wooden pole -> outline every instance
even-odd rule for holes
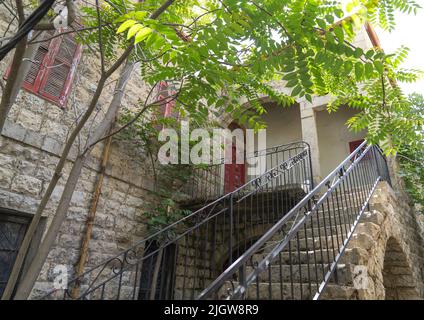
[[[103,151],[102,156],[102,160],[98,179],[96,184],[94,193],[92,201],[86,222],[86,231],[81,245],[80,252],[80,256],[76,266],[76,277],[79,277],[84,272],[84,268],[87,260],[89,245],[91,239],[93,227],[94,222],[98,204],[100,197],[107,164],[109,159],[112,136],[110,136],[106,141]],[[72,299],[78,298],[80,290],[80,283],[77,279],[77,281],[72,289],[71,295]]]

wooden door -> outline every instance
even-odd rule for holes
[[[231,163],[225,164],[225,173],[224,178],[225,194],[233,191],[244,184],[245,184],[246,168],[245,161],[242,163],[237,163],[236,158],[237,160],[237,146],[235,142],[231,141],[231,148]],[[238,128],[242,129],[236,124],[232,123],[229,127],[230,131]]]

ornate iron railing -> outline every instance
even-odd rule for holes
[[[386,160],[380,149],[375,146],[367,146],[365,141],[331,173],[251,246],[198,296],[199,299],[318,299],[329,284],[344,285],[351,283],[349,277],[349,266],[340,263],[345,250],[362,215],[367,209],[369,201],[379,181],[383,180],[390,181]]]
[[[185,187],[184,191],[192,201],[204,201],[217,199],[228,192],[225,179],[225,168],[226,166],[224,158],[218,160],[218,163],[195,167]],[[246,173],[245,181],[250,181],[255,179],[263,174],[249,173],[249,169],[255,165],[261,163],[265,171],[269,170],[298,154],[304,148],[305,142],[296,142],[285,144],[272,147],[251,153],[245,155]],[[313,180],[305,182],[305,187],[311,187]]]
[[[291,157],[280,162],[262,175],[227,194],[198,209],[191,207],[192,213],[163,229],[148,236],[130,248],[94,267],[69,282],[66,289],[57,289],[49,292],[45,299],[193,299],[230,265],[273,225],[278,221],[309,191],[312,178],[310,147],[305,143],[299,142],[286,149],[291,151]]]

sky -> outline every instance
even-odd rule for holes
[[[396,28],[390,33],[377,28],[376,31],[380,39],[382,46],[386,53],[391,53],[402,45],[406,46],[411,50],[407,59],[403,66],[405,68],[410,68],[424,70],[424,0],[415,0],[420,4],[423,9],[419,10],[417,16],[400,13],[396,14]],[[405,93],[410,94],[408,93],[416,92],[424,94],[424,79],[412,84],[400,84]]]

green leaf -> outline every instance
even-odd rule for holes
[[[372,50],[368,50],[365,54],[365,57],[368,59],[372,59],[372,56],[373,58],[375,52],[373,51],[375,50],[370,49]]]
[[[299,85],[297,85],[292,91],[291,95],[294,97],[300,94],[302,90],[302,87]]]
[[[355,65],[355,74],[356,78],[358,81],[362,79],[364,72],[364,67],[362,63],[361,62],[357,62]]]
[[[117,32],[118,34],[123,32],[127,30],[129,28],[135,24],[136,24],[136,21],[134,20],[128,20],[121,24],[122,25],[118,28]]]
[[[365,75],[367,78],[371,78],[373,74],[374,71],[373,64],[368,62],[368,63],[365,64]]]
[[[334,23],[334,17],[331,15],[326,15],[325,18],[327,21],[327,22],[331,24]]]
[[[375,62],[374,60],[374,65],[377,71],[381,74],[383,74],[384,70],[384,66],[382,62],[377,60]]]
[[[362,49],[358,47],[357,47],[354,52],[354,56],[357,58],[361,58],[364,53]]]
[[[345,74],[349,74],[353,69],[353,63],[350,61],[346,61],[344,64],[344,68]]]
[[[326,22],[325,21],[321,19],[318,19],[316,20],[318,25],[321,29],[326,30],[327,26]]]
[[[152,29],[148,27],[145,27],[142,29],[136,34],[135,39],[135,44],[136,44],[142,41],[148,37],[152,32],[153,31]]]
[[[127,36],[127,40],[134,36],[137,32],[141,30],[144,27],[140,24],[134,24],[129,30]]]
[[[140,21],[144,19],[148,14],[148,12],[146,11],[136,11],[134,14],[134,18]]]
[[[334,34],[335,32],[337,39],[338,37],[339,42],[343,42],[344,40],[344,33],[342,28],[340,27],[336,27],[334,30]]]

